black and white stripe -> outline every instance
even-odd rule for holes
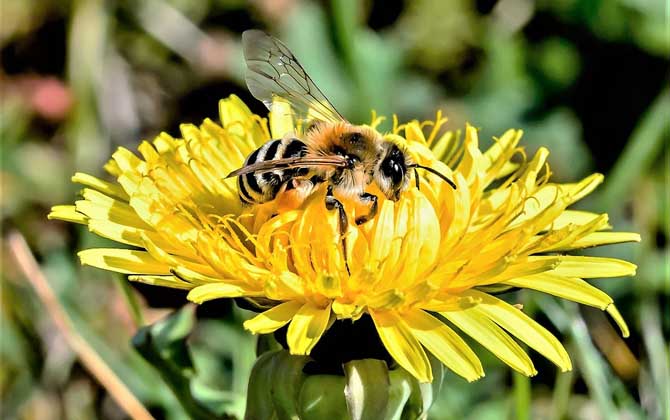
[[[243,204],[258,204],[273,200],[283,185],[289,181],[294,177],[304,175],[308,173],[308,168],[295,168],[293,169],[281,169],[260,173],[250,173],[238,177],[238,187],[239,197]],[[250,165],[259,162],[264,162],[279,159],[305,156],[307,152],[307,146],[301,141],[294,138],[285,138],[278,140],[273,140],[269,141],[249,155],[245,161],[244,166]],[[289,184],[286,189],[290,189],[293,184]]]

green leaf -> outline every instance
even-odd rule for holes
[[[194,306],[189,305],[153,325],[141,328],[132,339],[132,343],[135,348],[157,371],[173,392],[190,418],[199,420],[221,418],[204,407],[194,398],[191,392],[191,380],[195,374],[192,361],[186,341],[195,323]]]

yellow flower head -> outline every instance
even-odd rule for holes
[[[484,375],[480,360],[453,327],[476,340],[517,371],[531,376],[536,373],[530,358],[512,336],[552,360],[562,371],[572,368],[568,354],[557,339],[518,308],[485,292],[494,288],[531,288],[608,311],[627,337],[628,329],[608,296],[582,279],[634,275],[635,265],[616,259],[564,255],[565,251],[606,244],[639,240],[638,234],[609,232],[607,215],[566,209],[591,191],[604,179],[599,173],[572,184],[551,183],[546,150],[542,148],[529,160],[518,146],[521,131],[507,130],[487,151],[480,151],[476,129],[467,125],[463,142],[455,132],[440,133],[444,119],[398,125],[385,138],[398,143],[420,164],[435,168],[455,181],[457,190],[429,172],[420,173],[420,190],[413,186],[395,203],[380,196],[378,216],[361,226],[350,222],[346,235],[347,253],[342,249],[336,212],[325,209],[325,185],[315,191],[301,207],[285,209],[273,202],[251,208],[240,206],[235,180],[223,178],[241,165],[247,155],[267,141],[295,130],[290,116],[270,115],[270,123],[254,114],[234,95],[220,103],[221,126],[207,119],[201,126],[181,125],[182,140],[164,134],[138,147],[141,158],[121,147],[104,168],[117,180],[111,183],[85,174],[76,174],[72,180],[84,185],[83,198],[72,205],[54,207],[49,217],[84,224],[96,234],[133,247],[129,249],[89,249],[78,253],[83,264],[127,274],[135,281],[190,290],[187,298],[198,303],[213,299],[238,297],[250,299],[269,308],[243,324],[253,333],[268,334],[288,324],[286,340],[292,354],[308,354],[336,318],[356,320],[367,313],[372,319],[382,343],[396,362],[421,381],[432,381],[427,350],[453,371],[471,381]],[[352,221],[355,214],[354,203],[344,202]]]

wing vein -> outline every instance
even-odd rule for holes
[[[299,120],[306,121],[315,119],[324,121],[335,122],[346,121],[327,98],[319,89],[289,49],[280,41],[261,31],[254,30],[244,32],[242,41],[247,69],[247,84],[252,95],[262,101],[271,111],[273,102],[279,98],[289,103],[293,115]]]

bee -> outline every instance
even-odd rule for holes
[[[309,124],[301,139],[289,134],[283,138],[270,140],[248,156],[242,167],[230,173],[227,177],[238,177],[238,195],[244,205],[260,204],[274,200],[285,194],[292,194],[302,201],[311,194],[317,186],[327,183],[325,205],[328,210],[338,209],[339,215],[339,227],[345,251],[346,245],[344,234],[348,227],[348,219],[340,199],[353,199],[368,207],[368,213],[355,218],[355,223],[360,225],[374,218],[378,208],[378,197],[365,191],[373,182],[389,200],[397,201],[403,192],[409,188],[412,170],[418,188],[419,179],[416,169],[421,168],[437,175],[455,189],[457,185],[436,170],[415,163],[410,156],[393,142],[386,140],[373,128],[351,124],[345,119],[318,88],[290,50],[279,40],[259,30],[247,30],[242,35],[242,46],[247,67],[246,82],[249,90],[254,97],[263,102],[271,112],[279,100],[289,105],[296,119]]]

